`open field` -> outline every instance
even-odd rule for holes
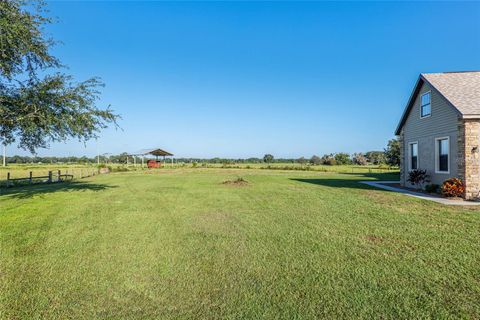
[[[0,194],[0,319],[71,318],[77,319],[106,318],[114,319],[175,318],[191,319],[234,318],[275,318],[294,319],[331,318],[480,318],[480,213],[474,208],[449,207],[361,185],[358,180],[399,178],[394,174],[345,174],[304,171],[210,169],[199,168],[132,172],[104,175],[66,183],[9,189]],[[222,183],[242,177],[247,183]]]
[[[236,169],[255,169],[278,170],[312,171],[325,172],[348,173],[392,173],[398,171],[398,168],[390,168],[386,166],[370,165],[366,166],[346,165],[310,165],[295,163],[273,163],[269,164],[263,163],[244,163],[222,164],[200,163],[172,163],[166,162],[163,167],[156,170],[170,169],[174,168],[179,169],[197,168]],[[46,176],[50,170],[60,170],[64,173],[72,174],[75,177],[85,176],[90,172],[99,167],[95,164],[69,164],[55,163],[53,164],[11,164],[5,167],[0,167],[0,187],[7,177],[7,172],[10,173],[11,178],[24,178],[28,177],[30,171],[35,176]],[[129,165],[121,164],[101,164],[115,170],[135,171],[142,170],[146,170],[146,164],[142,167],[140,161],[135,165],[131,163]]]
[[[381,173],[394,172],[400,169],[393,167],[374,165],[367,165],[363,166],[357,165],[315,165],[295,163],[246,163],[224,164],[218,164],[198,163],[195,167],[212,168],[241,169],[255,169],[278,170],[287,170],[310,171],[326,172],[347,173]],[[192,167],[192,164],[181,164],[176,166],[177,168]]]
[[[7,176],[7,172],[11,173],[10,174],[11,178],[25,178],[29,176],[29,172],[32,172],[34,176],[43,176],[48,175],[48,171],[55,171],[60,170],[64,173],[67,172],[76,176],[79,176],[82,169],[86,174],[89,170],[92,171],[98,167],[94,165],[72,164],[20,164],[22,165],[15,164],[11,164],[3,168],[0,165],[0,183],[5,180]]]

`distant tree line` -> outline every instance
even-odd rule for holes
[[[35,164],[39,163],[43,164],[54,163],[62,163],[66,164],[70,163],[93,164],[98,162],[105,163],[116,163],[121,164],[127,162],[127,153],[121,153],[123,154],[107,156],[103,155],[92,157],[83,156],[79,157],[73,156],[60,157],[56,156],[21,156],[17,155],[8,157],[6,159],[7,163],[14,164]]]
[[[86,156],[78,157],[71,156],[67,157],[59,157],[51,156],[53,157],[31,156],[22,156],[16,155],[14,156],[7,157],[7,163],[14,164],[19,164],[52,163],[92,163],[96,161],[96,159],[87,157]]]
[[[363,153],[355,153],[351,154],[342,152],[327,154],[320,156],[314,155],[309,158],[302,157],[297,159],[287,158],[276,158],[270,154],[266,154],[261,158],[252,157],[243,159],[219,158],[204,159],[200,158],[176,158],[175,162],[188,163],[232,164],[238,164],[247,163],[251,164],[260,163],[294,163],[316,165],[380,165],[399,166],[400,162],[400,145],[397,139],[393,139],[388,142],[387,147],[382,151],[370,151]],[[127,163],[128,153],[122,153],[117,155],[101,155],[98,160],[97,157],[55,157],[23,156],[17,156],[7,157],[7,162],[19,164],[38,163],[98,163],[96,162],[123,164]]]

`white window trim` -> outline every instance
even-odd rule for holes
[[[438,174],[450,174],[451,162],[450,152],[451,148],[450,141],[450,137],[448,136],[444,136],[446,137],[439,137],[435,138],[435,173]],[[439,171],[439,141],[442,140],[447,140],[448,142],[448,170],[446,171]]]
[[[426,92],[420,95],[419,103],[420,101],[420,118],[422,119],[430,117],[432,113],[432,99],[431,90]],[[427,94],[430,94],[430,114],[423,116],[422,115],[422,97]]]
[[[417,144],[417,169],[421,168],[420,167],[420,165],[419,158],[420,160],[419,153],[419,145],[418,141],[413,141],[408,143],[408,171],[412,171],[412,160],[411,162],[412,154],[412,150],[411,145],[416,144]]]

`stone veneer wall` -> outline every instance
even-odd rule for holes
[[[479,148],[480,140],[480,120],[477,119],[473,120],[465,120],[459,119],[458,144],[458,155],[457,160],[459,177],[464,183],[466,188],[465,193],[465,198],[471,200],[476,199],[480,199],[480,146]]]
[[[399,136],[400,152],[400,184],[401,186],[405,186],[405,174],[406,170],[405,165],[405,152],[404,135],[403,128]]]

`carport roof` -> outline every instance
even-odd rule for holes
[[[163,156],[173,156],[173,154],[159,148],[154,148],[152,149],[144,149],[139,151],[134,155],[146,155]]]

